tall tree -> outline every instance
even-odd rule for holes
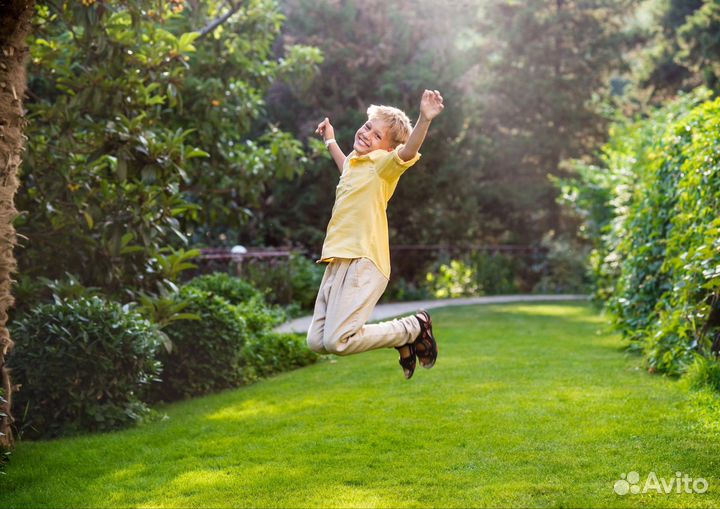
[[[419,98],[424,88],[441,90],[448,107],[434,124],[422,150],[423,156],[419,164],[404,177],[388,209],[392,243],[443,242],[463,237],[465,241],[483,234],[482,224],[487,224],[472,195],[477,164],[470,170],[453,165],[452,159],[466,116],[473,114],[463,108],[464,99],[456,82],[468,65],[465,51],[456,46],[457,35],[468,28],[466,13],[471,2],[440,3],[433,1],[402,0],[397,2],[344,0],[286,0],[281,4],[288,18],[284,30],[284,41],[314,45],[322,49],[325,58],[317,78],[309,89],[275,86],[270,93],[271,112],[281,124],[304,137],[311,136],[318,122],[328,115],[335,126],[338,142],[348,153],[356,129],[366,120],[366,108],[372,104],[394,105],[406,111],[413,122],[417,119]],[[276,186],[266,196],[266,205],[254,222],[255,236],[276,243],[288,238],[319,252],[332,205],[337,178],[330,161],[322,161],[312,166],[306,174],[294,181]]]
[[[563,228],[555,190],[547,176],[561,175],[560,161],[587,153],[603,141],[607,122],[593,102],[594,95],[608,89],[611,74],[624,68],[623,55],[627,40],[623,30],[624,18],[637,2],[633,0],[540,0],[528,3],[511,0],[488,0],[480,9],[477,32],[481,36],[475,56],[476,66],[471,80],[477,99],[478,114],[471,127],[485,133],[493,145],[488,186],[492,186],[507,205],[513,233],[534,240],[544,232]]]
[[[8,448],[13,444],[11,406],[13,389],[10,374],[5,366],[5,357],[14,345],[7,328],[8,310],[14,301],[11,291],[13,272],[17,269],[13,251],[16,240],[16,235],[13,225],[17,212],[14,205],[14,196],[18,188],[17,171],[21,163],[24,146],[24,135],[25,117],[23,102],[26,86],[25,62],[27,53],[26,39],[31,29],[30,19],[34,10],[34,0],[9,0],[0,2],[0,271],[0,368],[4,400],[0,400],[0,446]]]
[[[302,144],[267,123],[263,113],[263,96],[274,79],[311,71],[320,54],[311,48],[290,47],[282,59],[272,59],[272,46],[283,20],[273,0],[228,1],[86,0],[42,3],[34,20],[37,28],[30,42],[32,60],[29,68],[30,122],[28,133],[33,140],[27,153],[17,205],[24,212],[14,225],[27,239],[18,257],[21,269],[29,277],[61,279],[72,273],[84,286],[96,287],[121,300],[135,299],[137,290],[152,292],[165,283],[162,257],[169,246],[216,242],[223,232],[241,224],[256,200],[257,191],[278,176],[302,171]],[[47,255],[51,253],[67,253],[58,259]]]
[[[704,6],[704,0],[650,0],[642,7],[648,12],[646,34],[639,56],[639,64],[635,71],[635,80],[641,88],[648,89],[650,98],[655,103],[662,102],[674,96],[680,90],[688,91],[702,83],[702,76],[688,67],[689,62],[684,62],[680,57],[682,51],[680,34],[691,16]]]

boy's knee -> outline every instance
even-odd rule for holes
[[[312,334],[312,331],[308,333],[306,340],[308,348],[312,351],[319,354],[327,354],[328,352],[324,347],[322,335]]]
[[[345,350],[347,349],[349,338],[353,335],[347,333],[344,335],[336,335],[331,337],[325,338],[324,343],[324,348],[328,353],[340,356],[346,355],[349,353]]]

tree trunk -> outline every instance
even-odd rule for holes
[[[14,345],[7,328],[8,310],[14,303],[11,291],[11,277],[16,268],[13,250],[16,240],[15,230],[12,223],[17,214],[14,205],[14,198],[18,185],[16,174],[20,164],[25,139],[23,132],[25,121],[23,98],[26,87],[25,63],[28,50],[25,41],[31,30],[31,20],[34,9],[34,0],[0,0],[0,66],[0,374],[5,395],[5,400],[0,402],[0,411],[3,415],[0,419],[0,446],[7,449],[13,446],[11,405],[13,388],[9,371],[5,365],[5,357]]]

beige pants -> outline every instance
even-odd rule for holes
[[[370,317],[374,308],[387,286],[388,280],[369,258],[342,259],[337,257],[327,265],[316,300],[313,318],[307,337],[307,344],[312,351],[324,354],[348,355],[373,349],[400,346],[414,341],[420,333],[420,327],[416,318],[411,316],[375,324],[365,324]]]

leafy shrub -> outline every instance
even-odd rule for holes
[[[294,303],[299,305],[302,310],[312,310],[324,272],[324,266],[315,263],[310,259],[298,254],[293,254],[287,259],[268,262],[250,263],[245,266],[244,271],[245,277],[256,287],[263,290],[269,303],[287,306]]]
[[[137,422],[147,415],[148,409],[142,399],[148,386],[160,374],[160,365],[155,356],[161,342],[156,327],[132,311],[124,309],[117,303],[105,301],[97,296],[37,306],[12,324],[12,333],[17,343],[8,358],[9,366],[13,369],[14,381],[21,384],[21,390],[14,395],[14,412],[23,433],[34,437],[52,437],[75,434],[81,431],[100,431],[121,428]]]
[[[199,276],[192,279],[187,285],[222,297],[230,303],[236,305],[252,300],[262,300],[263,296],[261,292],[255,288],[252,284],[240,278],[232,276],[226,273],[216,272],[215,273]]]
[[[18,209],[34,211],[16,218],[17,230],[30,239],[19,260],[23,273],[57,278],[68,272],[80,275],[84,285],[101,288],[104,294],[116,295],[129,289],[154,290],[161,274],[153,261],[162,248],[194,234],[197,240],[213,243],[220,228],[244,226],[266,188],[275,178],[290,178],[301,172],[306,162],[300,141],[266,122],[262,114],[265,95],[272,84],[284,79],[298,83],[313,75],[322,55],[318,49],[294,45],[275,55],[283,17],[276,2],[244,5],[210,37],[202,39],[198,30],[217,17],[218,2],[197,2],[185,10],[180,3],[137,0],[129,2],[49,2],[38,6],[29,43],[28,83],[30,96],[27,134],[31,139],[24,162],[23,183],[17,196]],[[51,252],[73,256],[47,256]],[[237,50],[247,45],[252,51]]]
[[[310,364],[317,361],[318,356],[307,348],[305,337],[301,335],[286,333],[275,333],[269,332],[249,339],[242,354],[245,360],[245,380],[249,382],[262,377],[266,377],[274,374]]]
[[[574,205],[592,219],[587,228],[595,245],[593,260],[597,284],[596,294],[607,299],[609,308],[624,335],[640,344],[650,370],[671,374],[683,374],[694,362],[696,353],[704,353],[699,332],[709,317],[710,303],[720,298],[720,159],[720,99],[702,102],[709,94],[702,89],[662,108],[646,119],[616,126],[601,156],[607,167],[604,171],[615,177],[602,180],[588,178],[588,172],[581,172],[573,186]],[[597,186],[605,186],[602,192],[592,191]]]
[[[383,295],[381,300],[384,302],[425,300],[434,298],[432,293],[425,284],[419,284],[409,281],[402,277],[396,279],[392,279],[387,289]]]
[[[164,330],[172,343],[172,351],[161,350],[159,357],[163,364],[162,382],[155,389],[153,397],[166,400],[172,400],[205,394],[218,390],[242,385],[244,378],[242,352],[248,337],[248,333],[245,321],[236,307],[220,296],[191,286],[184,286],[176,297],[187,304],[183,311],[198,316],[198,320],[180,320],[170,323]]]
[[[190,281],[187,286],[209,292],[223,298],[236,307],[241,315],[245,320],[249,334],[254,336],[272,328],[286,321],[286,314],[282,308],[266,305],[263,294],[248,282],[226,273],[217,272],[212,274],[197,277]]]
[[[556,238],[552,235],[546,235],[542,243],[547,250],[539,263],[535,265],[534,270],[540,274],[540,279],[532,290],[537,293],[585,293],[589,291],[591,284],[587,262],[589,254],[587,248],[565,238]]]
[[[475,279],[485,294],[493,295],[515,293],[518,291],[518,286],[516,273],[518,272],[518,261],[506,256],[499,254],[492,254],[484,252],[475,252],[470,255],[469,260],[469,264],[473,267],[475,274]]]
[[[249,337],[255,337],[285,322],[287,318],[286,312],[282,307],[276,306],[267,306],[261,301],[254,300],[237,305],[236,309],[240,316],[244,319],[247,326]]]
[[[290,266],[292,290],[292,300],[300,305],[303,310],[313,310],[318,290],[324,274],[325,265],[321,265],[306,257],[299,254],[293,254],[290,258]]]
[[[436,298],[453,298],[469,296],[476,296],[482,294],[482,288],[477,281],[475,268],[461,260],[451,260],[449,264],[441,264],[436,273],[430,272],[426,274],[427,287]]]

